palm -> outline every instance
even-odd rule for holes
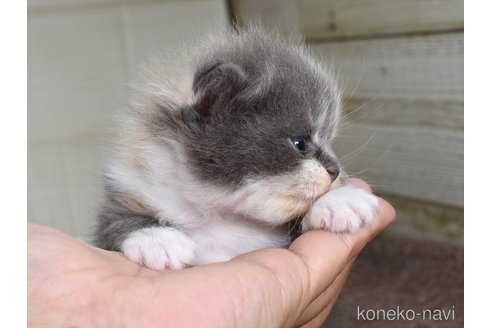
[[[28,318],[30,326],[42,325],[59,326],[205,326],[299,326],[306,323],[319,326],[329,313],[347,277],[353,259],[372,236],[378,233],[394,219],[394,210],[384,200],[380,200],[380,215],[375,225],[354,235],[338,235],[320,231],[314,231],[304,234],[294,242],[288,250],[268,249],[245,254],[229,262],[196,267],[180,271],[159,273],[140,267],[124,258],[120,253],[106,251],[83,244],[53,229],[30,224],[28,231]]]
[[[124,260],[118,254],[106,252],[89,247],[53,230],[38,226],[30,225],[29,230],[28,255],[28,290],[30,309],[45,313],[56,312],[56,308],[50,310],[51,303],[56,304],[57,300],[64,299],[63,306],[72,307],[79,306],[81,302],[89,297],[91,293],[104,293],[99,288],[104,280],[133,265]]]

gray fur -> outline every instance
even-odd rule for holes
[[[160,226],[159,222],[151,215],[140,210],[128,203],[128,197],[123,193],[119,192],[112,187],[110,179],[107,179],[105,187],[106,195],[105,201],[102,209],[99,214],[98,224],[96,228],[96,232],[92,241],[93,244],[103,249],[120,251],[120,246],[130,232],[153,226]]]
[[[325,72],[320,72],[305,49],[298,45],[286,42],[256,31],[232,38],[229,47],[217,49],[201,60],[194,80],[193,91],[199,98],[194,105],[183,109],[174,117],[169,117],[170,112],[162,108],[160,119],[151,121],[156,131],[166,131],[173,130],[186,146],[191,168],[199,178],[215,183],[238,185],[248,176],[266,176],[282,174],[297,169],[300,160],[307,158],[290,145],[290,136],[311,136],[317,129],[322,133],[320,142],[330,144],[337,118],[338,95],[333,80],[327,80]],[[327,168],[337,165],[335,158],[315,145],[314,150],[306,156],[319,158]],[[319,127],[315,126],[315,121],[324,111],[328,114]]]

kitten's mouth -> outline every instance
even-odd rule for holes
[[[298,188],[292,188],[289,193],[281,196],[281,198],[285,198],[285,203],[290,203],[289,204],[292,210],[293,216],[298,216],[302,217],[307,213],[315,202],[324,195],[334,189],[340,186],[342,181],[338,178],[332,182],[331,179],[322,179],[321,183],[317,183],[310,186],[301,186]],[[281,203],[284,203],[282,200]]]
[[[324,181],[321,183],[316,184],[312,186],[308,187],[303,190],[303,194],[306,201],[310,202],[314,202],[320,198],[322,196],[331,190],[334,184],[333,184],[330,179],[328,182]]]
[[[291,195],[285,195],[282,197],[279,205],[283,208],[287,209],[288,208],[292,218],[304,216],[310,209],[315,202],[327,192],[329,192],[329,189],[320,193],[306,193],[294,195],[290,194]]]

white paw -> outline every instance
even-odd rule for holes
[[[195,242],[182,232],[174,228],[162,227],[154,227],[150,228],[145,228],[131,233],[127,239],[122,244],[121,248],[123,253],[130,261],[157,271],[163,271],[167,269],[174,270],[178,270],[190,265],[195,256],[196,246]]]
[[[352,185],[346,185],[328,192],[315,202],[310,210],[303,219],[302,226],[302,231],[304,232],[309,230],[320,229],[328,230],[334,232],[356,232],[363,224],[372,222],[379,204],[376,196],[362,189]]]

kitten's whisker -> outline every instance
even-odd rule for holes
[[[364,57],[363,62],[363,67],[360,74],[359,78],[355,86],[352,90],[350,95],[345,100],[342,105],[342,107],[346,107],[345,106],[350,100],[358,88],[360,84],[365,71],[366,66],[366,62]]]
[[[385,86],[379,93],[370,99],[366,102],[356,108],[357,109],[352,110],[344,116],[342,118],[342,122],[346,121],[351,117],[358,113],[358,112],[362,110],[370,104],[377,100],[386,92],[387,88],[387,86]],[[382,105],[386,105],[384,101]],[[379,108],[378,106],[378,108],[377,111]]]
[[[351,114],[354,114],[351,112],[347,114],[347,117],[342,118],[342,119],[339,124],[339,131],[342,131],[348,127],[349,127],[355,123],[364,119],[368,117],[361,117],[363,116],[354,119],[350,119]],[[374,111],[374,113],[376,113],[382,109],[386,104],[386,102],[384,102],[378,106]],[[366,103],[366,104],[361,105],[358,110],[364,109],[362,107],[366,106],[370,103]]]
[[[372,140],[376,134],[376,132],[374,132],[368,139],[364,144],[357,149],[346,155],[340,158],[339,161],[341,162],[354,157],[361,153],[369,144]]]
[[[381,162],[391,148],[393,147],[394,143],[393,141],[386,149],[380,157],[373,163],[369,166],[364,169],[357,172],[351,174],[351,176],[356,176],[365,172],[369,170]]]

